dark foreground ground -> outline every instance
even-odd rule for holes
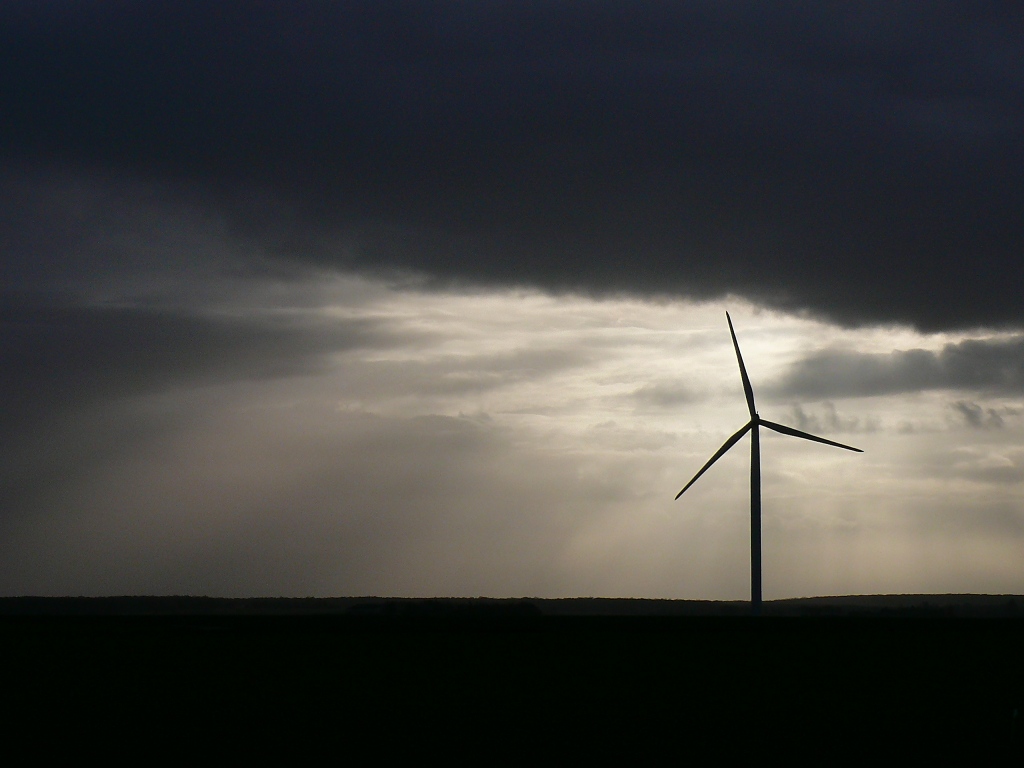
[[[855,756],[903,753],[969,757],[975,764],[1024,758],[1024,618],[1020,598],[928,598],[846,598],[769,604],[763,617],[743,616],[743,604],[660,601],[206,601],[187,598],[86,600],[0,599],[1,692],[18,714],[5,722],[8,744],[46,727],[48,737],[31,736],[38,753],[99,741],[109,756],[139,743],[189,751],[204,743],[236,750],[327,748],[336,756],[440,753],[475,763],[506,755],[628,756],[726,756],[737,751],[838,761]]]

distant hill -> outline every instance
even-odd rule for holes
[[[629,598],[396,598],[374,597],[304,598],[219,598],[188,596],[45,597],[24,596],[0,598],[0,616],[323,616],[427,618],[549,617],[724,617],[749,615],[750,607],[746,601],[706,601]],[[763,615],[778,617],[865,616],[952,617],[974,618],[995,617],[1024,617],[1024,595],[986,595],[950,594],[946,595],[862,595],[798,598],[764,602]]]

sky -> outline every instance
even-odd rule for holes
[[[877,593],[1023,593],[1024,578],[1024,12],[1019,3],[477,1],[266,2],[10,0],[0,7],[0,549],[0,595],[190,594],[224,596],[596,596],[740,600],[750,597],[748,438],[741,441],[676,502],[674,495],[748,416],[724,312],[730,311],[762,417],[864,449],[864,454],[762,433],[764,598]]]

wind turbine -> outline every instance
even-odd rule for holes
[[[751,500],[751,604],[754,614],[760,613],[762,597],[761,572],[761,503],[759,430],[762,426],[780,433],[857,452],[862,450],[817,436],[761,418],[756,411],[752,389],[743,361],[730,315],[726,312],[727,319],[739,366],[745,396],[751,420],[727,440],[675,497],[676,500],[688,489],[722,456],[750,430],[751,436],[750,496]]]

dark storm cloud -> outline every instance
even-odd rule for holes
[[[945,345],[939,352],[918,349],[893,352],[889,354],[868,354],[842,350],[828,350],[811,355],[796,362],[779,382],[768,389],[776,397],[862,397],[933,389],[972,390],[1017,393],[1024,392],[1024,337],[994,340],[974,339]]]
[[[8,1],[0,12],[0,151],[7,162],[129,176],[198,198],[268,252],[349,268],[421,270],[440,279],[713,297],[733,292],[784,309],[804,310],[845,323],[907,321],[926,329],[1024,324],[1017,287],[1024,282],[1024,16],[1018,3],[542,2],[176,2],[81,4]]]

